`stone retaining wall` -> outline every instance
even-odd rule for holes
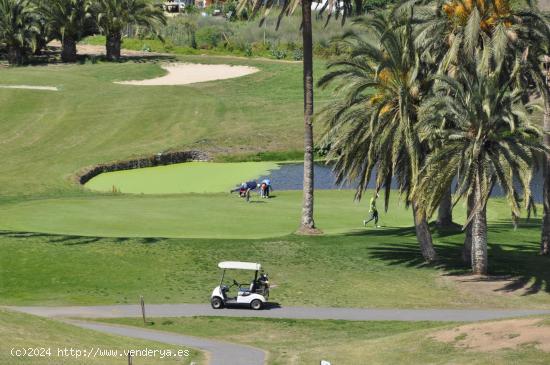
[[[199,151],[182,151],[178,152],[172,152],[160,153],[156,155],[144,158],[140,158],[136,159],[105,164],[96,165],[86,169],[75,177],[77,182],[83,185],[96,176],[102,173],[124,170],[128,170],[140,168],[174,164],[193,161],[209,161],[209,157],[206,153]]]

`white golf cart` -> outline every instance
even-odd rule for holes
[[[220,309],[226,306],[248,306],[252,309],[257,310],[261,309],[267,301],[269,294],[269,283],[267,274],[261,272],[261,266],[259,263],[226,261],[218,263],[218,267],[223,270],[220,285],[213,290],[211,297],[211,304],[213,309]],[[224,284],[226,270],[247,270],[255,272],[252,282],[248,285],[243,285],[234,280],[231,285]],[[229,290],[234,286],[238,289],[236,296],[230,296]]]

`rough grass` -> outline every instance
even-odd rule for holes
[[[480,365],[505,364],[547,364],[550,360],[550,354],[536,349],[531,346],[525,346],[518,349],[487,352],[467,351],[455,348],[453,344],[440,343],[430,338],[430,334],[442,327],[447,328],[455,325],[430,322],[362,322],[298,320],[262,319],[247,318],[243,319],[197,317],[195,318],[157,318],[152,328],[210,338],[215,338],[260,347],[268,352],[268,365],[295,364],[317,364],[324,359],[336,364],[472,364]],[[107,321],[143,327],[137,319],[116,319]]]
[[[158,357],[134,358],[134,363],[161,364],[189,364],[193,361],[203,361],[204,357],[199,351],[183,347],[173,346],[103,334],[47,319],[0,309],[0,363],[4,365],[29,364],[51,365],[60,364],[72,365],[83,364],[113,365],[127,363],[126,356],[94,356],[96,349],[117,351],[119,355],[125,351],[142,349],[175,350],[190,350],[190,356],[182,358],[162,358]],[[40,350],[39,354],[44,356],[35,356],[19,357],[10,355],[12,350],[30,349],[50,349],[51,355],[47,355],[46,350]],[[81,351],[81,357],[60,356],[58,349],[62,352],[66,348]],[[93,350],[92,356],[84,357],[83,352]]]

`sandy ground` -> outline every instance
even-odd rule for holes
[[[260,71],[256,68],[248,66],[214,65],[199,64],[183,63],[175,63],[161,66],[169,73],[167,75],[153,79],[133,81],[116,82],[120,84],[148,86],[169,85],[182,85],[217,80],[234,78],[251,74]]]
[[[508,276],[488,276],[464,275],[443,275],[438,279],[445,284],[451,283],[457,287],[463,293],[474,295],[479,295],[481,294],[491,296],[497,295],[502,296],[516,296],[526,294],[529,290],[529,283],[523,282],[520,278]]]
[[[101,45],[97,45],[77,44],[77,53],[80,55],[99,56],[105,54],[105,46]],[[151,57],[156,56],[166,56],[167,54],[151,52],[139,51],[129,50],[125,49],[121,49],[121,55],[124,57],[142,57],[147,56]],[[58,41],[52,41],[47,46],[60,48],[62,44]]]
[[[530,318],[526,319],[517,319],[464,325],[451,329],[440,331],[433,334],[429,337],[441,342],[452,343],[455,347],[475,351],[489,352],[505,349],[513,349],[523,345],[532,344],[538,349],[546,352],[550,352],[550,326],[544,324],[540,318]]]
[[[22,85],[0,85],[0,88],[9,89],[22,89],[39,90],[54,91],[58,91],[57,87],[49,86],[40,86]]]

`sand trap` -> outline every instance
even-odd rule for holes
[[[46,86],[41,86],[21,85],[0,85],[0,88],[9,89],[20,89],[39,90],[54,91],[58,91],[58,87]]]
[[[170,85],[182,85],[210,81],[234,78],[252,74],[259,71],[256,67],[242,66],[220,65],[193,64],[189,63],[179,64],[170,64],[161,66],[169,73],[167,75],[157,78],[145,80],[129,81],[115,82],[120,84],[149,86]]]
[[[454,344],[456,348],[461,348],[472,351],[480,351],[485,352],[496,351],[506,349],[514,349],[523,345],[532,344],[538,349],[546,352],[550,352],[550,326],[544,324],[540,318],[531,318],[527,319],[519,319],[464,325],[452,329],[440,331],[430,336],[437,341]]]

